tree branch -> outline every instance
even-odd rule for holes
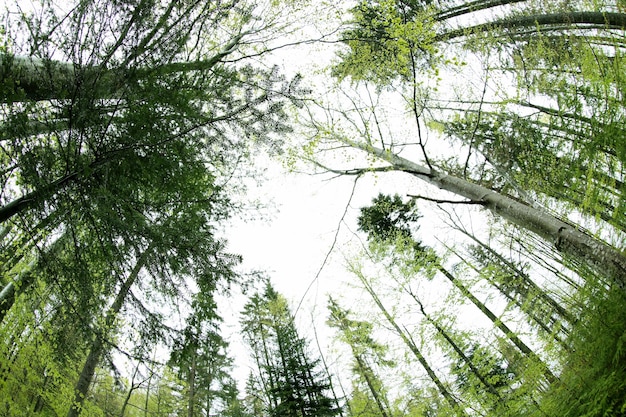
[[[413,199],[420,199],[437,203],[438,204],[472,204],[484,206],[486,202],[480,201],[464,200],[462,201],[458,200],[454,200],[436,199],[418,195],[407,194],[407,196]]]

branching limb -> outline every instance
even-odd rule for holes
[[[413,199],[419,199],[434,202],[438,204],[472,204],[484,206],[485,202],[481,201],[463,200],[454,200],[436,199],[418,195],[407,194],[407,196]]]
[[[327,172],[339,175],[340,176],[348,175],[353,176],[360,176],[367,173],[374,172],[387,172],[396,170],[398,169],[392,166],[376,167],[359,168],[345,169],[337,169],[331,168],[323,164],[316,160],[307,158],[307,160],[316,166]]]
[[[425,148],[426,144],[422,136],[421,126],[420,119],[422,111],[417,109],[417,84],[416,80],[418,76],[418,69],[414,54],[412,53],[408,55],[410,55],[413,75],[412,90],[412,104],[411,108],[416,124],[418,136],[418,142],[422,152],[425,161],[431,172],[434,171],[433,167],[429,159]]]
[[[338,223],[335,233],[333,241],[322,263],[315,276],[311,281],[299,302],[297,307],[294,312],[294,317],[296,316],[306,296],[310,290],[314,283],[318,281],[320,275],[327,263],[337,243],[340,230],[346,216],[355,192],[359,177],[361,176],[357,176],[354,181],[352,189],[343,213]]]

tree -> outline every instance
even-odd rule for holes
[[[459,39],[471,45],[476,39],[487,37],[491,41],[524,44],[543,33],[549,34],[580,33],[623,29],[626,25],[626,15],[609,11],[579,10],[574,6],[565,9],[548,5],[544,13],[539,13],[531,7],[524,7],[521,1],[480,1],[466,2],[459,5],[449,2],[409,2],[394,0],[361,0],[351,11],[353,18],[342,33],[342,40],[348,48],[340,53],[341,60],[334,68],[334,74],[340,77],[349,77],[355,81],[369,80],[386,85],[396,79],[415,83],[416,73],[441,63],[445,58],[441,56],[440,47]],[[504,17],[491,13],[482,13],[477,17],[484,21],[478,24],[468,23],[459,25],[459,16],[471,14],[478,11],[501,10],[505,11]]]
[[[375,368],[392,365],[385,357],[387,350],[385,346],[375,341],[372,336],[373,326],[368,322],[350,319],[350,312],[340,307],[336,300],[329,296],[328,306],[329,314],[328,325],[339,332],[338,338],[349,347],[353,358],[352,371],[356,377],[351,398],[348,404],[350,411],[350,415],[370,415],[385,417],[391,417],[394,413],[387,395],[387,389],[377,372]]]
[[[128,295],[132,286],[138,278],[141,271],[146,263],[152,248],[148,248],[145,252],[141,254],[136,264],[128,276],[122,284],[111,306],[106,313],[102,329],[100,329],[101,334],[95,335],[89,349],[88,354],[75,386],[75,394],[73,402],[67,415],[69,417],[78,417],[95,373],[96,368],[105,350],[105,338],[108,334]]]
[[[215,226],[241,208],[232,200],[242,168],[248,170],[250,150],[275,146],[274,134],[289,129],[284,107],[298,90],[297,83],[286,82],[275,69],[255,68],[244,61],[245,36],[255,37],[278,22],[268,14],[262,22],[250,6],[240,2],[194,3],[140,1],[136,2],[78,3],[67,13],[45,1],[32,13],[6,14],[9,48],[1,50],[2,98],[1,204],[3,277],[1,309],[8,342],[1,370],[3,378],[22,369],[31,374],[26,358],[33,342],[50,329],[50,350],[71,356],[65,363],[69,376],[39,380],[23,389],[42,391],[34,409],[51,408],[58,414],[96,407],[87,392],[98,367],[116,351],[120,324],[130,310],[136,316],[133,330],[145,344],[130,349],[134,360],[143,361],[145,352],[170,332],[159,312],[151,311],[155,301],[169,303],[181,301],[189,285],[202,289],[209,298],[219,282],[230,283],[238,279],[231,270],[240,258],[224,252],[225,243],[215,235]],[[61,365],[53,357],[46,364],[52,371]],[[28,316],[23,313],[33,301],[39,302]],[[47,323],[50,313],[58,313],[53,327]],[[16,385],[3,385],[5,394]]]
[[[237,400],[236,393],[230,391],[237,386],[230,375],[233,361],[228,355],[228,344],[219,333],[219,327],[222,321],[216,311],[217,306],[212,299],[212,293],[202,293],[197,294],[193,304],[193,313],[187,320],[187,326],[174,345],[169,363],[178,373],[183,385],[182,395],[186,398],[187,410],[187,416],[208,415],[214,414],[218,410],[222,412],[230,407]]]
[[[43,3],[38,13],[47,19],[36,19],[37,13],[8,15],[8,36],[11,40],[11,50],[2,53],[2,67],[5,91],[2,159],[8,169],[2,173],[3,184],[0,217],[10,238],[21,245],[18,253],[35,244],[45,248],[49,243],[49,236],[56,236],[78,219],[105,234],[141,234],[141,217],[136,214],[171,210],[195,181],[189,178],[229,178],[243,155],[254,146],[273,143],[272,134],[287,129],[283,110],[284,98],[297,90],[295,83],[285,83],[275,70],[260,70],[239,62],[244,61],[238,50],[244,36],[262,31],[265,27],[251,23],[252,8],[235,8],[230,2],[213,5],[165,3],[153,8],[150,1],[142,1],[135,8],[123,3],[107,3],[104,8],[88,3],[75,8],[63,19],[53,6]],[[228,63],[223,62],[234,53],[238,60]],[[30,40],[21,34],[26,27],[30,32]],[[266,28],[274,24],[269,16]],[[256,141],[240,140],[252,136]]]
[[[528,358],[530,363],[540,366],[543,370],[545,376],[550,383],[558,379],[528,345],[521,340],[517,334],[513,331],[482,302],[458,279],[444,266],[437,255],[429,248],[422,245],[410,234],[406,233],[406,226],[398,223],[404,216],[398,216],[397,211],[413,212],[412,218],[419,218],[415,210],[411,210],[411,206],[406,204],[397,204],[396,206],[380,205],[385,199],[379,195],[373,202],[373,206],[377,206],[376,211],[380,213],[378,227],[374,227],[373,223],[363,220],[369,218],[369,213],[373,211],[372,207],[367,207],[361,210],[361,215],[359,219],[360,230],[368,234],[368,239],[374,248],[377,245],[390,246],[390,250],[400,253],[404,252],[408,253],[409,261],[415,264],[413,271],[426,270],[430,269],[439,272],[449,280],[462,294],[466,298],[474,304],[493,324],[497,328]],[[361,270],[358,268],[353,270],[390,322],[392,318],[385,310],[372,287],[367,281]],[[395,196],[395,201],[399,200],[399,196]],[[401,332],[401,328],[397,327],[397,331]],[[413,299],[421,303],[412,295]],[[402,242],[408,240],[408,244]],[[398,262],[398,256],[394,262]],[[421,312],[425,315],[422,307]]]
[[[605,273],[617,285],[623,288],[626,277],[626,258],[618,251],[607,244],[583,232],[545,211],[467,180],[441,172],[433,167],[421,165],[385,149],[381,149],[366,141],[355,141],[344,136],[339,132],[328,132],[328,137],[332,140],[336,140],[346,146],[362,151],[385,164],[374,168],[338,169],[328,168],[321,164],[317,164],[328,171],[346,175],[359,175],[375,170],[393,170],[407,173],[427,183],[466,199],[466,203],[479,205],[508,221],[535,234],[549,242],[553,242],[555,249],[572,258],[585,260],[594,268]]]
[[[243,317],[241,321],[244,339],[251,349],[257,368],[252,382],[259,385],[265,400],[265,413],[270,416],[332,416],[339,413],[335,399],[329,396],[330,384],[325,374],[319,370],[319,360],[311,359],[305,339],[299,336],[285,298],[273,289],[270,283],[266,282],[262,293],[257,293],[252,296],[244,308]]]
[[[491,19],[477,25],[449,30],[437,20],[445,18],[446,2],[433,12],[422,4],[388,1],[363,1],[353,11],[354,22],[343,33],[348,47],[347,52],[341,52],[334,72],[340,79],[348,77],[357,85],[373,84],[379,89],[378,97],[371,102],[381,102],[384,96],[380,90],[388,86],[399,94],[406,104],[415,127],[415,140],[407,137],[399,141],[381,136],[388,130],[374,108],[360,105],[359,101],[345,94],[354,109],[327,110],[331,120],[337,121],[354,111],[362,125],[346,119],[354,135],[339,121],[333,126],[321,126],[314,121],[312,126],[319,134],[316,144],[322,144],[327,140],[343,147],[354,148],[381,162],[369,170],[404,171],[444,190],[466,198],[467,202],[488,208],[495,214],[554,243],[556,249],[571,259],[588,259],[597,270],[605,272],[620,286],[626,272],[624,258],[619,252],[592,238],[576,232],[563,215],[555,215],[527,198],[535,190],[526,183],[518,184],[514,172],[509,172],[498,159],[486,153],[484,162],[473,169],[468,166],[474,148],[481,150],[481,125],[490,115],[490,102],[484,99],[491,82],[485,78],[477,100],[466,96],[456,100],[464,106],[434,116],[441,129],[445,130],[465,114],[472,116],[464,131],[467,155],[464,162],[435,163],[426,151],[424,125],[427,116],[436,110],[428,105],[439,101],[427,95],[438,92],[425,77],[437,80],[444,69],[461,70],[457,57],[446,60],[438,47],[445,40],[461,37],[461,47],[484,59],[489,72],[494,67],[515,77],[526,67],[528,57],[532,58],[530,69],[538,80],[550,79],[554,62],[565,62],[569,58],[556,58],[562,44],[575,54],[582,50],[587,57],[597,56],[597,63],[588,58],[583,71],[573,70],[575,60],[557,70],[559,82],[594,87],[590,90],[578,91],[566,90],[569,96],[582,96],[596,101],[594,106],[576,98],[576,109],[606,107],[613,99],[612,87],[619,87],[621,77],[608,64],[607,53],[621,57],[619,38],[611,29],[623,26],[623,15],[610,12],[590,12],[575,9],[539,15],[526,5],[517,3],[508,17]],[[582,179],[605,195],[609,186],[621,179],[603,164],[606,180],[595,180],[601,158],[584,161],[582,165],[590,168]],[[500,103],[532,103],[544,93],[558,102],[565,102],[565,95],[552,87],[556,84],[540,81],[531,85],[527,101],[506,97]],[[525,138],[538,145],[520,158],[530,162],[560,147],[544,131],[539,140]],[[527,168],[523,174],[540,181],[559,169],[547,158],[537,169]],[[515,107],[513,116],[496,108],[494,112],[500,120],[493,128],[507,127],[509,121],[524,123],[525,114]],[[414,143],[422,154],[423,164],[400,154],[400,143]],[[606,51],[597,45],[577,47],[597,34],[608,38]],[[515,130],[515,134],[498,134],[520,147],[518,139],[524,132]],[[553,108],[554,116],[576,114],[574,108]],[[364,167],[333,171],[345,174],[362,174],[369,171]],[[494,178],[510,187],[505,190],[482,181]],[[487,32],[486,41],[477,43],[471,35],[476,32]],[[514,65],[489,58],[511,54]],[[557,137],[567,126],[562,122],[549,131]],[[538,45],[549,53],[545,59],[532,48]],[[609,218],[620,210],[607,213],[606,209],[594,211]],[[602,204],[617,208],[622,204],[604,200]],[[501,2],[484,2],[487,7],[499,7]],[[599,72],[606,75],[600,82],[596,81]],[[488,169],[489,161],[493,161],[493,172]],[[468,103],[476,104],[468,113]],[[585,197],[576,198],[584,206]],[[605,125],[614,125],[615,117]],[[608,168],[620,162],[612,160]],[[601,140],[593,146],[609,142]],[[593,120],[585,115],[581,120]],[[507,36],[499,36],[503,29]]]
[[[360,266],[355,264],[350,264],[349,270],[356,275],[360,282],[371,297],[383,315],[385,319],[410,350],[440,392],[457,416],[465,416],[466,414],[462,406],[449,389],[436,373],[412,337],[405,329],[401,328],[398,322],[384,305],[369,281],[365,276]]]

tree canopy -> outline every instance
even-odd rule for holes
[[[439,416],[606,416],[626,413],[626,360],[622,346],[626,327],[626,243],[624,66],[626,7],[623,1],[437,0],[356,0],[343,4],[298,0],[153,1],[127,0],[58,2],[43,0],[27,4],[17,1],[1,10],[0,38],[0,414],[82,417],[163,415],[408,417]],[[274,177],[260,194],[254,187],[280,163],[293,179],[305,172],[336,181],[355,180],[316,273],[299,264],[287,283],[248,264],[228,245],[233,223],[268,215]],[[318,254],[295,239],[314,219],[301,204],[286,237],[273,230],[263,236],[245,236],[260,253],[272,247],[284,265],[294,261],[271,240],[279,239],[315,260]]]

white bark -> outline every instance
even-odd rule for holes
[[[552,242],[558,251],[570,258],[581,260],[613,279],[620,287],[624,288],[626,283],[626,257],[616,249],[597,239],[578,230],[573,226],[538,208],[533,207],[484,187],[460,178],[435,171],[385,150],[366,144],[349,141],[343,141],[351,146],[369,153],[387,162],[395,169],[413,174],[420,179],[447,191],[466,198],[471,201],[482,205],[493,213],[523,228],[536,234],[547,241]]]

